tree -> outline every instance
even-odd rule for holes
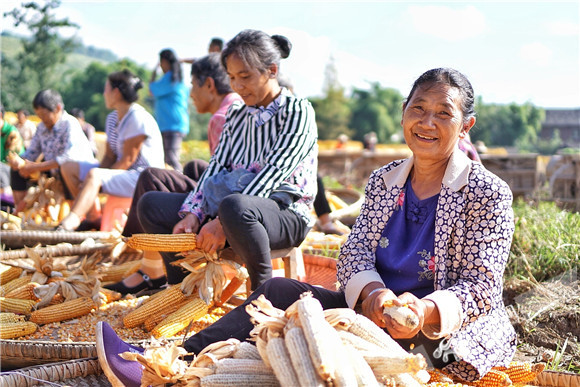
[[[21,8],[16,8],[11,11],[4,13],[4,17],[13,17],[15,27],[22,25],[27,26],[32,35],[30,39],[23,40],[23,50],[17,55],[15,63],[7,64],[11,70],[3,74],[2,87],[7,89],[6,94],[9,98],[5,103],[11,107],[29,106],[35,94],[40,90],[53,87],[57,84],[58,79],[55,73],[55,67],[65,61],[67,53],[71,52],[75,47],[74,38],[64,39],[57,32],[64,28],[80,28],[75,24],[70,22],[68,18],[59,19],[51,12],[60,6],[60,0],[49,0],[43,5],[33,2],[22,3]],[[2,56],[2,67],[5,67],[5,58]]]
[[[339,83],[336,69],[333,58],[331,57],[325,69],[325,80],[323,90],[325,94],[325,98],[309,98],[316,113],[316,121],[320,139],[335,139],[341,134],[352,135],[352,131],[348,125],[351,114],[349,99],[345,96],[344,88]]]
[[[355,129],[354,139],[361,141],[367,133],[374,131],[377,135],[378,141],[382,143],[387,143],[391,142],[391,136],[400,131],[401,109],[403,98],[399,91],[391,88],[382,88],[379,83],[375,82],[371,84],[370,90],[354,89],[352,96],[352,118],[349,126]]]
[[[545,115],[543,109],[536,107],[530,103],[522,105],[518,105],[514,103],[508,105],[490,104],[485,104],[479,96],[476,106],[477,118],[475,127],[470,132],[473,141],[482,141],[488,145],[497,146],[516,146],[520,149],[529,151],[534,150],[538,144],[538,137]]]

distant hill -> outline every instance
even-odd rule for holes
[[[72,70],[81,70],[88,66],[92,62],[110,63],[119,60],[118,56],[108,49],[103,49],[92,46],[86,46],[79,42],[78,46],[72,53],[68,55],[66,61],[60,70],[63,73],[68,73]],[[9,32],[2,32],[0,37],[1,41],[1,52],[8,57],[15,57],[22,49],[22,40],[26,39],[26,37],[18,36]]]

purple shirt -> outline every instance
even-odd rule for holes
[[[382,233],[376,251],[376,268],[386,286],[398,295],[408,291],[421,298],[434,291],[434,254],[435,214],[439,194],[420,201],[415,195],[411,185],[410,178],[408,178],[398,199],[397,208],[387,223]]]

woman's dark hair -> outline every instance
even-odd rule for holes
[[[194,62],[191,67],[191,75],[197,79],[199,87],[203,85],[208,77],[212,78],[219,95],[224,95],[232,92],[229,81],[229,77],[220,62],[220,54],[216,53],[212,53]]]
[[[79,108],[72,108],[70,112],[71,115],[77,118],[84,119],[85,117],[85,115],[84,110],[83,110]]]
[[[275,64],[279,66],[280,60],[288,57],[290,53],[292,46],[290,42],[286,37],[278,35],[270,36],[261,31],[253,30],[244,30],[238,34],[231,40],[227,44],[221,55],[221,61],[223,66],[227,69],[226,62],[228,57],[233,54],[237,54],[242,61],[249,67],[257,69],[262,73],[266,72],[271,64]]]
[[[220,52],[222,51],[223,47],[223,43],[224,43],[222,39],[220,38],[212,38],[210,42],[209,46],[214,46],[218,47]]]
[[[164,49],[159,53],[160,59],[166,59],[170,65],[170,71],[172,71],[172,82],[181,82],[183,78],[182,77],[181,65],[178,60],[176,54],[170,49]]]
[[[120,92],[122,96],[125,101],[130,103],[134,102],[138,100],[138,90],[142,88],[143,84],[142,80],[127,69],[112,73],[108,76],[108,80],[112,88],[117,88]]]
[[[36,94],[33,100],[32,104],[34,109],[40,108],[44,108],[52,112],[53,112],[57,109],[58,105],[63,105],[62,96],[56,91],[51,89],[47,89],[41,91]]]
[[[459,89],[461,96],[461,108],[464,122],[467,122],[470,118],[475,116],[475,112],[474,107],[475,103],[474,92],[471,84],[465,75],[455,69],[449,68],[435,68],[427,71],[420,76],[414,83],[405,103],[411,99],[415,91],[420,87],[427,84],[444,84]]]
[[[24,109],[19,109],[17,112],[17,114],[21,112],[22,112],[22,114],[26,117],[30,116],[30,114],[28,110]]]

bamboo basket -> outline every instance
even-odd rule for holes
[[[46,385],[49,381],[52,385],[54,384],[66,386],[110,386],[110,383],[102,371],[97,358],[93,357],[74,360],[24,368],[17,370],[0,373],[0,385],[7,387],[26,387],[40,385]]]
[[[14,231],[4,231],[0,231],[0,243],[8,248],[21,248],[25,246],[33,246],[39,243],[43,245],[53,245],[64,242],[74,244],[79,244],[89,238],[96,240],[107,240],[113,235],[109,232],[63,232],[34,230]]]
[[[541,372],[531,384],[535,386],[558,387],[580,387],[580,374],[571,373],[567,372],[559,372],[548,370],[544,370],[546,371]]]
[[[336,283],[337,281],[336,274],[336,268],[337,260],[333,258],[323,256],[304,253],[303,256],[306,274],[306,282],[313,285],[318,285],[330,290],[337,291]]]
[[[113,249],[113,244],[105,244],[99,243],[94,246],[68,245],[58,245],[34,248],[41,255],[46,255],[54,257],[59,257],[79,255],[87,255],[97,252],[108,253]],[[0,251],[0,261],[28,258],[28,252],[24,249],[12,250]]]
[[[24,367],[35,366],[50,363],[66,361],[76,359],[88,358],[97,356],[95,343],[71,343],[51,341],[34,341],[10,340],[4,339],[0,341],[0,357],[2,360],[2,369],[12,369]]]

